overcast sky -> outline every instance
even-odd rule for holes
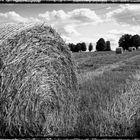
[[[85,42],[92,42],[94,45],[100,37],[105,38],[103,39],[107,40],[111,41],[111,48],[114,49],[118,46],[118,41],[121,35],[127,33],[134,35],[132,34],[140,34],[140,4],[0,4],[0,23],[16,22],[30,22],[35,21],[40,22],[44,21],[48,23],[48,25],[50,25],[57,30],[57,31],[66,42],[71,42],[75,43],[84,41]]]

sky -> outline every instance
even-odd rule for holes
[[[111,47],[113,51],[118,46],[118,40],[122,35],[127,33],[132,35],[136,34],[140,34],[140,4],[123,4],[119,3],[115,4],[94,4],[60,4],[54,3],[56,4],[0,4],[0,24],[6,23],[37,22],[45,22],[49,25],[53,27],[67,43],[76,43],[81,42],[92,43],[95,50],[96,43],[100,38],[104,38],[106,42],[107,40],[111,42]]]

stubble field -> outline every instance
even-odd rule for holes
[[[78,71],[78,75],[79,91],[80,95],[79,100],[79,105],[80,115],[77,132],[81,136],[124,136],[133,136],[137,137],[140,133],[140,51],[130,52],[126,52],[123,54],[116,54],[112,51],[110,52],[95,52],[77,53],[73,53],[73,57],[77,65]]]

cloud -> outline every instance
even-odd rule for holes
[[[40,18],[47,21],[52,22],[56,21],[56,20],[63,23],[72,23],[70,22],[76,23],[80,23],[80,24],[93,22],[96,23],[100,22],[102,21],[100,17],[98,15],[97,16],[95,12],[87,8],[81,8],[79,9],[75,9],[71,11],[67,12],[65,12],[62,10],[55,11],[55,10],[51,12],[48,11],[42,14],[39,14],[39,18]]]
[[[131,30],[119,30],[113,29],[115,30],[110,30],[108,33],[112,35],[122,36],[124,34],[135,34],[135,32]]]
[[[0,17],[1,21],[0,22],[6,23],[7,22],[15,22],[13,23],[17,22],[16,23],[20,22],[24,23],[31,22],[38,22],[42,21],[37,18],[30,17],[26,18],[25,18],[21,16],[17,13],[14,11],[9,11],[11,12],[4,13],[0,13]]]
[[[80,33],[75,29],[75,25],[69,24],[65,24],[67,25],[54,25],[54,27],[56,30],[61,36],[62,37],[64,37],[66,41],[70,42],[73,41],[69,38],[75,37],[75,38],[79,37]]]
[[[56,29],[61,35],[66,37],[69,38],[70,36],[74,36],[76,37],[80,35],[76,28],[82,26],[89,25],[87,24],[92,24],[94,25],[99,23],[102,22],[101,18],[97,15],[96,14],[94,11],[87,8],[81,8],[79,9],[75,9],[71,11],[66,12],[62,10],[58,10],[58,11],[55,10],[51,11],[47,11],[44,13],[40,13],[38,16],[39,19],[43,21],[45,21]]]
[[[116,9],[107,13],[106,16],[107,19],[110,20],[114,20],[118,22],[119,23],[131,25],[139,25],[140,23],[140,13],[139,15],[140,11],[140,5],[136,5],[126,4],[124,5],[120,5],[119,8]]]
[[[64,30],[66,34],[71,36],[72,35],[76,35],[76,36],[80,35],[76,30],[74,26],[70,25],[66,25],[64,28]]]
[[[28,17],[28,22],[42,22],[40,19],[31,17],[29,19]]]
[[[13,11],[9,11],[11,12],[4,13],[0,13],[0,17],[2,22],[9,22],[7,21],[14,22],[28,22],[28,19],[21,16],[15,12]]]
[[[72,42],[71,38],[63,35],[61,36],[66,43],[71,42]]]
[[[50,22],[57,20],[63,20],[67,18],[68,17],[66,13],[62,10],[58,10],[58,11],[55,10],[51,12],[47,11],[45,13],[41,14],[39,14],[39,17],[47,21],[52,21]]]
[[[87,8],[82,8],[80,9],[76,9],[72,11],[68,12],[68,15],[70,19],[84,23],[86,23],[89,22],[87,23],[92,22],[97,23],[102,21],[100,17],[96,15],[96,13],[94,11]]]
[[[120,37],[125,34],[132,34],[130,35],[140,34],[140,27],[136,26],[134,29],[134,27],[127,29],[129,30],[124,29],[126,30],[118,30],[114,29],[107,32],[109,33],[106,33],[110,36],[113,36]]]

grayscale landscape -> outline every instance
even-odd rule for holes
[[[35,4],[0,4],[0,138],[54,138],[64,138],[101,137],[109,138],[126,137],[136,138],[140,136],[140,25],[140,4],[123,4],[119,3],[117,4]]]

